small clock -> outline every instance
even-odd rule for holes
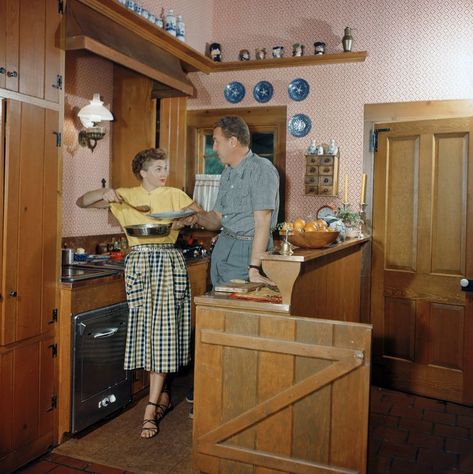
[[[323,205],[318,209],[316,215],[318,220],[319,219],[329,216],[334,216],[335,214],[335,209],[333,206],[327,205]]]

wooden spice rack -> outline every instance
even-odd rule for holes
[[[313,154],[305,154],[306,170],[304,183],[305,185],[305,195],[312,195],[336,197],[338,194],[339,158],[339,149],[335,155],[329,154],[323,154],[319,155]]]

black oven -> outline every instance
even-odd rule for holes
[[[128,316],[128,307],[125,302],[78,314],[73,317],[72,404],[72,433],[76,433],[109,415],[128,404],[131,400],[132,373],[123,369]]]

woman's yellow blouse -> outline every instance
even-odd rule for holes
[[[120,188],[116,189],[117,193],[130,203],[136,206],[141,205],[148,205],[151,209],[150,213],[153,213],[179,210],[190,205],[193,201],[189,196],[179,189],[171,187],[157,187],[153,191],[149,192],[141,186],[129,188]],[[158,220],[148,216],[147,213],[140,212],[123,203],[111,203],[110,206],[111,211],[123,227],[130,225],[147,224],[168,223],[172,220]],[[146,244],[161,243],[175,243],[180,232],[176,230],[171,230],[169,235],[161,237],[156,236],[148,237],[143,237],[127,236],[128,241],[130,246]]]

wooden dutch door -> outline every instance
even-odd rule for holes
[[[371,326],[344,322],[244,312],[221,308],[197,306],[195,397],[193,447],[194,466],[204,473],[241,473],[268,474],[272,472],[311,473],[366,473],[366,460],[368,421]]]

